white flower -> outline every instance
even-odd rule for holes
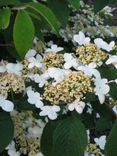
[[[78,67],[77,70],[81,70],[82,71],[87,75],[91,77],[92,76],[97,77],[95,78],[100,78],[101,77],[99,71],[94,68],[92,67],[94,66],[90,66],[90,63],[89,65],[81,66]]]
[[[28,131],[29,134],[27,135],[33,138],[38,138],[36,137],[40,138],[42,133],[43,129],[37,126],[33,126],[35,127],[30,127],[29,126]]]
[[[47,48],[45,52],[55,52],[56,53],[63,50],[63,48],[62,47],[58,47],[56,44],[52,44],[54,45],[51,45],[51,48]]]
[[[81,30],[78,35],[74,35],[73,40],[74,38],[74,41],[78,43],[80,45],[84,45],[89,43],[90,42],[90,38],[89,37],[85,37],[85,35]]]
[[[2,73],[6,72],[6,66],[4,62],[2,60],[0,63],[0,73]]]
[[[54,78],[55,82],[52,84],[55,85],[58,83],[59,83],[65,79],[65,76],[69,71],[63,69],[51,67],[52,68],[49,68],[47,72],[48,72],[48,75],[52,78]]]
[[[41,108],[43,106],[43,102],[41,100],[43,99],[40,97],[40,93],[36,92],[32,91],[34,90],[29,90],[27,91],[28,101],[29,103],[34,105],[38,108]]]
[[[110,88],[108,84],[107,85],[108,81],[107,79],[95,78],[97,79],[94,79],[95,88],[94,89],[95,93],[98,97],[101,104],[103,104],[105,100],[105,95],[109,92]]]
[[[40,152],[35,155],[37,156],[42,156],[44,155]]]
[[[31,57],[28,59],[29,63],[28,68],[30,69],[34,67],[36,67],[41,68],[42,66],[42,62],[41,64],[42,59],[41,55],[38,54],[36,57],[35,59],[35,57]]]
[[[117,79],[114,80],[117,85]]]
[[[57,118],[57,112],[61,111],[60,110],[60,107],[55,105],[53,106],[45,106],[40,109],[42,110],[39,115],[42,116],[48,116],[49,119],[54,120]]]
[[[20,153],[16,151],[15,146],[15,142],[13,140],[6,148],[7,151],[8,149],[8,155],[11,156],[20,156]]]
[[[6,71],[9,73],[13,73],[20,76],[22,73],[21,72],[23,68],[23,65],[20,63],[8,63],[6,66]]]
[[[33,49],[31,49],[26,53],[25,58],[27,58],[28,59],[35,56],[37,52]]]
[[[8,155],[11,156],[20,156],[20,153],[15,151],[16,150],[8,150]]]
[[[106,136],[104,135],[99,138],[95,138],[94,140],[97,145],[98,145],[103,151],[106,143]]]
[[[0,96],[0,106],[4,111],[9,112],[13,111],[14,107],[14,104],[10,101],[5,99],[7,98],[1,95]]]
[[[65,52],[64,57],[65,62],[64,67],[66,69],[70,69],[72,67],[77,68],[78,66],[77,60],[74,58],[72,54],[66,53]]]
[[[114,65],[117,70],[117,55],[111,55],[107,61],[106,62],[107,65],[112,64]]]
[[[82,113],[85,106],[85,103],[81,101],[80,102],[77,98],[75,101],[69,104],[68,105],[68,109],[71,111],[76,110],[77,112],[81,114]]]
[[[115,45],[115,42],[113,41],[112,40],[109,44],[102,39],[100,38],[98,38],[94,40],[94,42],[98,48],[104,49],[105,50],[109,52],[112,50]]]
[[[37,83],[39,83],[39,87],[43,87],[47,81],[50,77],[49,77],[48,73],[45,73],[41,75],[37,74],[34,75],[34,81]]]
[[[113,110],[116,115],[117,113],[117,106],[115,106],[111,109]]]

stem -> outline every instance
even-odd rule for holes
[[[13,7],[12,10],[23,10],[27,9],[27,6],[16,6],[18,7]]]
[[[9,43],[10,44],[0,44],[0,47],[13,47],[13,45]]]

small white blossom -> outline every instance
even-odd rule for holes
[[[74,35],[73,40],[74,38],[74,41],[78,43],[80,45],[84,45],[89,43],[90,42],[90,38],[89,37],[85,37],[85,35],[81,30],[78,35]]]
[[[112,109],[117,116],[117,106],[114,106]]]
[[[104,135],[99,138],[95,138],[94,140],[97,145],[98,145],[103,151],[106,143],[106,136]]]
[[[42,133],[43,129],[37,126],[33,126],[35,127],[29,127],[28,130],[28,136],[29,136],[33,138],[38,138],[36,137],[40,138]]]
[[[106,62],[107,65],[112,64],[114,65],[117,70],[117,55],[111,55],[107,61]]]
[[[68,109],[71,111],[76,110],[80,115],[82,113],[85,106],[85,103],[76,99],[75,101],[69,104],[68,105]]]
[[[14,107],[14,104],[10,101],[6,99],[7,98],[1,95],[0,96],[0,106],[4,111],[9,112],[13,111]]]
[[[62,51],[64,49],[62,47],[58,47],[56,44],[52,44],[51,47],[52,48],[47,48],[45,52],[55,52],[56,53]]]
[[[35,155],[37,156],[45,156],[40,152]]]
[[[34,105],[38,108],[41,108],[43,106],[43,102],[41,100],[43,99],[40,97],[40,93],[36,92],[32,91],[34,90],[29,90],[27,91],[28,101],[29,103]]]
[[[90,66],[90,63],[89,65],[81,66],[78,67],[77,70],[81,70],[82,71],[87,75],[91,77],[92,76],[94,76],[96,78],[100,78],[101,77],[99,71],[96,69],[92,67],[94,66]]]
[[[98,97],[101,104],[103,104],[105,100],[105,95],[109,92],[110,88],[108,84],[107,85],[108,81],[107,79],[95,78],[97,79],[94,79],[95,88],[94,89],[95,93]]]
[[[8,63],[6,66],[6,71],[9,73],[13,73],[20,76],[22,73],[21,72],[23,68],[23,65],[20,63]]]
[[[109,44],[102,39],[100,38],[98,38],[94,40],[94,42],[99,49],[101,48],[102,49],[107,50],[105,51],[110,52],[113,48],[115,46],[115,42],[113,41],[112,40]]]
[[[27,58],[28,59],[35,56],[37,52],[33,49],[31,49],[26,53],[25,58]]]
[[[0,63],[0,73],[2,73],[6,72],[6,66],[4,62],[2,60]]]
[[[70,69],[72,67],[77,68],[78,66],[77,59],[74,58],[72,54],[66,53],[65,52],[64,57],[65,62],[64,67],[66,69]]]
[[[28,59],[29,63],[28,68],[30,69],[34,67],[42,68],[41,67],[43,66],[41,62],[42,60],[41,54],[40,56],[39,53],[36,57],[35,59],[35,57],[31,57]]]
[[[16,152],[15,146],[15,142],[13,140],[6,148],[7,151],[8,149],[8,155],[11,156],[20,156],[20,154],[17,150]]]
[[[55,105],[53,106],[45,106],[40,109],[42,110],[39,115],[42,116],[48,116],[49,119],[54,120],[57,118],[57,112],[61,111],[60,110],[60,107]]]
[[[43,87],[47,81],[50,77],[49,77],[48,73],[45,73],[41,75],[37,74],[34,75],[34,81],[37,83],[39,83],[39,87]]]
[[[48,76],[49,74],[50,78],[54,78],[55,82],[53,82],[53,85],[57,85],[55,84],[59,83],[65,79],[65,76],[69,71],[63,69],[51,67],[51,68],[48,69]]]

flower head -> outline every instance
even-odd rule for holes
[[[28,101],[29,103],[34,105],[38,108],[41,108],[43,106],[43,102],[41,100],[43,99],[39,96],[41,95],[37,92],[32,91],[34,90],[27,90]]]
[[[13,73],[20,76],[22,73],[21,72],[23,68],[23,65],[20,63],[8,63],[6,66],[6,71],[9,73]]]
[[[0,96],[0,106],[4,111],[9,112],[13,111],[14,107],[14,104],[10,101],[5,99],[7,98],[1,95]]]
[[[52,44],[50,49],[49,47],[48,49],[47,47],[46,52],[55,52],[56,53],[63,50],[63,48],[62,47],[58,47],[56,44]]]
[[[107,65],[112,64],[114,65],[117,70],[117,55],[111,55],[107,61],[106,62]]]
[[[74,35],[73,40],[74,38],[74,41],[78,43],[80,45],[84,45],[89,43],[90,42],[90,38],[89,37],[85,37],[85,35],[81,30],[78,35]]]
[[[76,58],[74,58],[72,54],[66,53],[65,52],[64,57],[65,62],[64,67],[66,69],[70,69],[72,67],[77,68],[78,67],[78,63]]]
[[[107,85],[108,81],[107,79],[96,78],[95,80],[94,78],[94,82],[95,86],[94,90],[99,99],[100,103],[103,104],[105,100],[105,95],[109,92],[110,88],[108,84]]]
[[[69,104],[68,105],[68,109],[71,111],[76,110],[80,115],[82,113],[85,106],[85,103],[81,101],[80,102],[77,98],[75,101]]]
[[[54,120],[57,118],[57,112],[61,111],[60,110],[60,107],[55,105],[53,106],[45,106],[40,109],[42,110],[39,115],[42,116],[48,116],[49,119]]]
[[[34,67],[41,68],[42,67],[42,63],[41,62],[42,58],[41,55],[38,54],[36,57],[35,59],[35,57],[31,57],[28,59],[29,63],[28,68],[30,69]]]
[[[106,143],[106,136],[104,135],[98,138],[95,138],[94,140],[99,147],[100,147],[103,151]]]
[[[106,50],[108,52],[110,52],[113,48],[115,46],[115,42],[113,41],[112,40],[109,44],[102,39],[100,38],[98,38],[94,40],[94,42],[98,48],[100,48]]]

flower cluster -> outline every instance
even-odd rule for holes
[[[107,6],[102,10],[99,13],[95,14],[93,10],[93,6],[86,4],[82,1],[80,1],[80,9],[78,11],[74,10],[73,11],[73,12],[69,18],[69,22],[66,27],[65,29],[61,29],[60,32],[60,34],[64,39],[66,41],[72,40],[72,36],[78,32],[81,31],[85,32],[87,35],[93,38],[100,36],[100,37],[105,38],[116,37],[117,31],[117,30],[116,26],[115,26],[110,23],[110,26],[109,23],[109,19],[113,19],[113,15],[112,13],[114,9],[114,8],[112,9],[111,7]],[[107,23],[109,24],[106,24]]]
[[[45,49],[42,53],[39,53],[33,49],[30,49],[27,53],[23,61],[14,63],[10,63],[2,60],[0,64],[0,105],[1,109],[5,111],[10,112],[13,120],[15,124],[15,133],[14,140],[19,147],[15,148],[13,143],[7,148],[9,155],[13,155],[14,152],[18,156],[21,154],[29,154],[29,156],[36,156],[41,155],[40,150],[40,136],[42,132],[44,125],[41,126],[40,120],[34,119],[32,112],[16,112],[17,109],[20,109],[20,100],[22,97],[25,108],[27,106],[32,108],[38,117],[45,119],[46,118],[49,120],[54,120],[62,116],[74,113],[83,114],[85,113],[90,114],[95,114],[95,119],[96,121],[100,114],[96,114],[94,110],[93,111],[92,101],[96,101],[101,107],[101,104],[108,103],[108,105],[116,115],[117,111],[117,105],[112,106],[112,100],[116,103],[114,97],[111,92],[113,89],[111,84],[117,85],[117,77],[115,76],[117,71],[117,51],[116,46],[114,40],[108,43],[101,38],[97,38],[93,41],[88,37],[81,31],[73,36],[73,41],[76,45],[73,49],[72,53],[67,52],[63,51],[63,48],[53,44]],[[93,141],[89,141],[89,144],[85,153],[86,156],[89,154],[93,156],[98,155],[103,156],[103,151],[105,144],[105,136],[99,138],[95,137]],[[113,75],[105,74],[105,72],[100,70],[104,69],[113,72],[115,73]],[[19,100],[18,102],[17,96]]]

